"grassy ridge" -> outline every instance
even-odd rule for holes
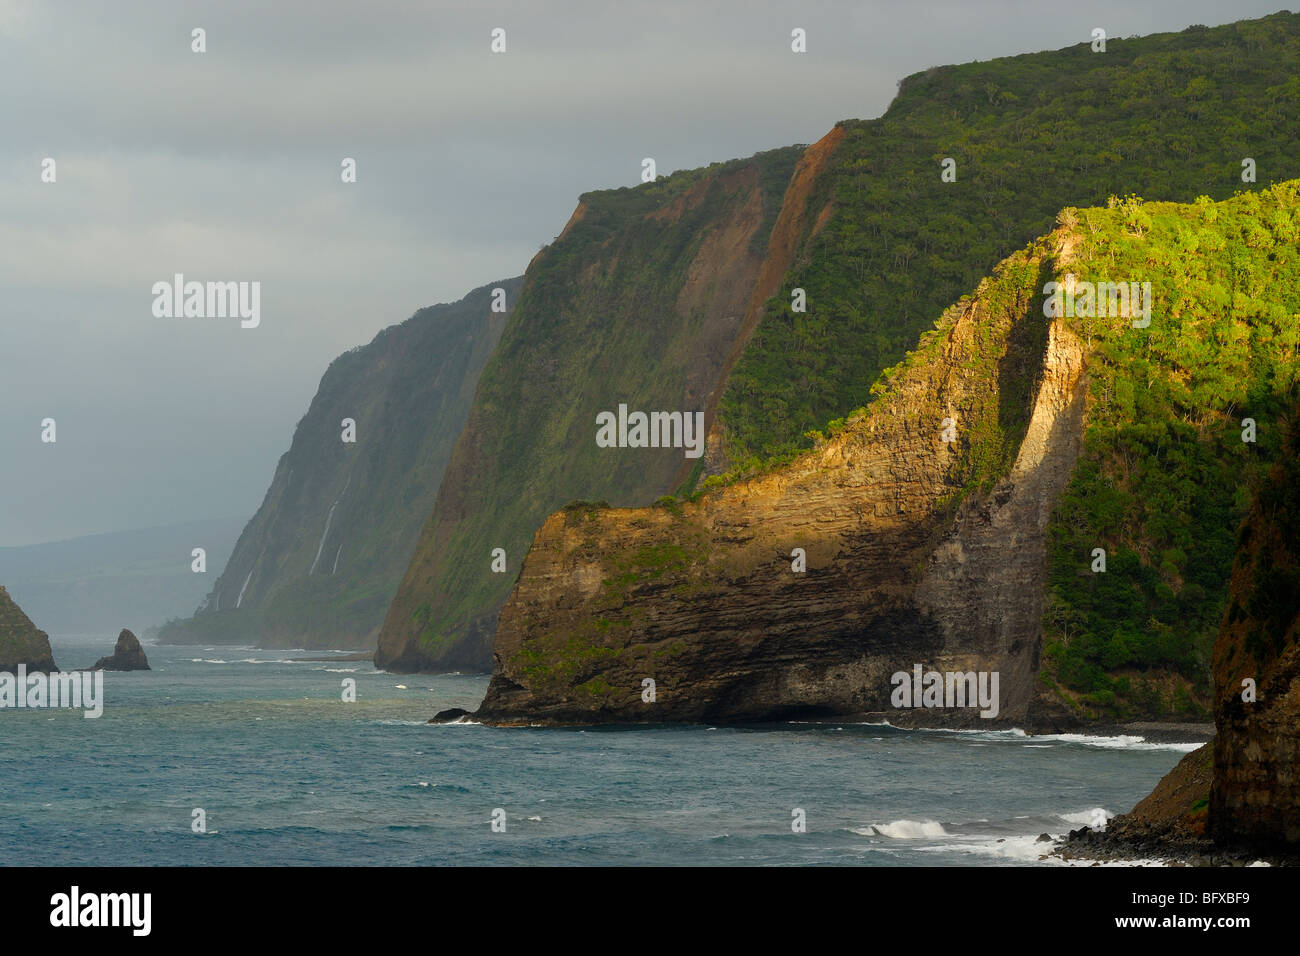
[[[731,376],[721,405],[734,472],[751,472],[811,446],[810,432],[866,402],[879,372],[895,363],[947,305],[972,288],[1007,253],[1049,230],[1061,206],[1103,204],[1111,194],[1189,202],[1201,194],[1222,200],[1241,187],[1242,158],[1255,158],[1260,185],[1300,176],[1294,131],[1300,126],[1300,15],[1278,14],[1260,20],[1127,40],[1111,39],[1105,53],[1093,53],[1086,43],[1055,51],[933,69],[906,79],[889,111],[877,121],[848,121],[825,191],[835,209],[807,260],[792,269]],[[808,312],[791,312],[791,288],[807,290]],[[941,183],[941,159],[956,159],[956,183]]]

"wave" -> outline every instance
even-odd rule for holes
[[[224,664],[279,664],[294,663],[299,662],[292,659],[271,659],[251,658],[237,659],[233,660],[192,658],[188,660],[193,663]]]
[[[1105,749],[1156,750],[1169,750],[1187,753],[1200,748],[1204,742],[1149,742],[1143,737],[1134,735],[1096,736],[1081,734],[1056,734],[1052,735],[1035,735],[1034,740],[1046,740],[1077,744]]]
[[[1086,826],[1099,830],[1104,829],[1114,813],[1102,807],[1093,807],[1088,809],[1040,816],[1020,815],[1005,821],[993,822],[985,818],[964,823],[903,819],[887,823],[848,828],[850,832],[863,836],[879,836],[902,840],[925,840],[943,837],[965,841],[960,846],[987,845],[991,848],[1013,840],[1039,844],[1036,852],[1044,852],[1040,837],[1045,832],[1055,840],[1062,838],[1068,830]]]
[[[865,836],[882,836],[894,839],[919,839],[940,837],[949,835],[940,822],[932,820],[919,821],[907,820],[898,820],[885,824],[875,824],[864,827],[850,828],[852,832]]]
[[[1051,745],[1039,742],[1070,743],[1106,749],[1152,750],[1166,750],[1187,753],[1202,747],[1204,741],[1190,742],[1151,742],[1138,735],[1044,734],[1030,734],[1020,728],[989,730],[966,728],[910,728],[896,727],[887,720],[878,722],[861,722],[855,726],[884,726],[903,733],[928,733],[966,735],[989,740],[1028,740],[1036,742],[1025,746],[1038,747]]]
[[[1105,829],[1108,822],[1115,814],[1100,807],[1096,807],[1089,810],[1059,815],[1060,819],[1069,824],[1085,825],[1095,829]]]

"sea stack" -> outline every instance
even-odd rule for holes
[[[37,628],[34,624],[10,597],[6,589],[0,585],[0,672],[16,673],[19,664],[25,664],[28,672],[57,672],[57,666],[52,657],[52,651],[47,634]]]
[[[138,638],[128,629],[123,629],[119,634],[114,653],[110,656],[101,658],[91,670],[133,671],[138,670],[151,670]]]

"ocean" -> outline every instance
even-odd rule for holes
[[[1036,841],[1129,809],[1195,744],[1150,744],[1137,737],[1026,736],[1018,732],[907,731],[880,724],[790,723],[737,727],[683,726],[584,729],[496,728],[473,724],[428,725],[428,717],[448,707],[476,708],[488,684],[485,675],[393,675],[360,661],[303,661],[323,653],[145,645],[152,672],[105,674],[103,717],[85,720],[80,710],[0,710],[0,865],[309,865],[682,864],[911,866],[916,865],[1065,865],[1040,858],[1049,845]],[[51,636],[55,659],[65,668],[88,666],[112,650],[115,637]],[[342,701],[342,681],[356,680],[356,703]],[[801,809],[807,832],[792,832]],[[194,832],[199,809],[207,832]]]

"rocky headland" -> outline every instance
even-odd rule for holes
[[[53,658],[48,636],[44,631],[39,630],[11,598],[5,587],[0,586],[0,672],[16,673],[19,664],[25,665],[28,671],[54,672],[58,670]]]

